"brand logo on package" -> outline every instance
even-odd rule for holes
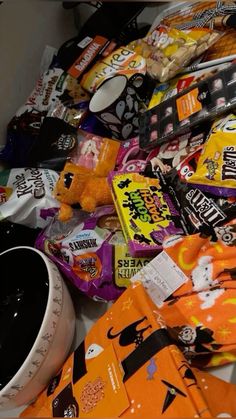
[[[27,172],[27,175],[23,172],[17,175],[16,174],[15,180],[13,184],[16,188],[17,199],[18,198],[20,198],[25,195],[30,194],[34,196],[34,198],[39,199],[43,198],[45,195],[45,186],[42,177],[42,172],[36,169],[30,168],[28,168],[24,170]]]
[[[82,75],[82,74],[98,53],[105,45],[107,43],[107,39],[103,37],[99,36],[96,36],[93,41],[91,41],[87,47],[75,62],[70,68],[68,72],[71,76],[77,78]]]

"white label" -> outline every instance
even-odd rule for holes
[[[88,36],[86,37],[81,41],[77,44],[78,47],[83,48],[87,47],[91,42],[93,38],[92,38]]]
[[[165,299],[167,298],[175,291],[186,282],[188,281],[188,278],[178,266],[166,252],[164,250],[158,255],[139,272],[133,276],[130,280],[133,282],[137,281],[141,281],[144,287],[154,302],[158,307],[161,307]]]

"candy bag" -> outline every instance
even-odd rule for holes
[[[121,227],[113,206],[99,207],[93,214],[89,214],[82,211],[74,211],[73,216],[68,222],[61,222],[55,218],[51,222],[49,226],[40,234],[36,242],[36,247],[44,252],[57,264],[59,268],[76,287],[82,292],[96,300],[108,301],[117,299],[118,297],[130,283],[129,279],[133,274],[141,269],[150,259],[132,259],[128,253],[121,230]]]
[[[110,170],[114,169],[116,158],[119,148],[119,143],[110,139],[91,134],[79,129],[76,129],[61,119],[50,117],[46,117],[43,122],[40,131],[39,139],[31,151],[31,160],[39,167],[49,168],[54,170],[61,171],[68,160],[76,164],[94,170],[98,176],[106,176]]]
[[[78,129],[77,136],[78,145],[73,151],[70,158],[71,162],[79,166],[82,166],[87,168],[93,170],[96,176],[107,176],[110,171],[114,169],[118,152],[120,147],[120,143],[109,138],[100,137],[100,136],[87,133]]]
[[[135,52],[126,47],[121,47],[111,53],[108,57],[104,58],[94,65],[83,77],[81,81],[81,86],[87,91],[91,93],[95,92],[101,83],[103,83],[106,79],[114,76],[119,74],[123,74],[129,77],[137,73],[146,74],[146,60],[141,56]]]
[[[236,196],[236,147],[235,143],[236,121],[236,115],[230,114],[213,125],[212,131],[209,138],[204,146],[195,172],[187,181],[202,190],[221,196]]]
[[[178,136],[172,140],[157,147],[151,151],[148,157],[147,162],[147,167],[150,167],[151,171],[155,171],[159,167],[162,172],[166,173],[171,170],[171,168],[177,167],[188,155],[192,153],[202,145],[205,141],[210,129],[210,124],[206,123],[204,127],[200,126],[195,127],[189,132],[185,134]],[[187,175],[187,171],[185,174]]]
[[[34,89],[24,104],[16,113],[8,125],[7,132],[7,140],[6,145],[0,153],[0,159],[6,162],[12,167],[33,166],[34,162],[31,158],[31,151],[33,147],[41,147],[37,143],[39,139],[40,129],[46,115],[57,115],[74,125],[78,126],[86,115],[88,108],[89,95],[83,90],[78,81],[66,73],[60,68],[50,68],[39,78]]]
[[[226,212],[220,204],[216,203],[214,197],[196,188],[191,186],[191,184],[186,183],[186,179],[193,173],[196,166],[200,151],[195,151],[175,168],[164,174],[159,170],[155,172],[156,177],[158,178],[162,186],[162,191],[167,191],[179,212],[180,216],[184,221],[188,234],[192,234],[199,231],[208,231],[216,226],[221,225],[235,216],[235,210],[231,209],[231,214],[229,208]],[[152,176],[148,170],[147,175]]]
[[[193,29],[190,31],[181,31],[177,29],[163,25],[159,25],[142,40],[135,41],[128,46],[134,49],[139,54],[146,58],[147,69],[147,73],[155,79],[164,82],[172,78],[195,58],[197,57],[207,50],[209,46],[219,38],[219,33],[206,28],[197,29]]]
[[[158,83],[155,87],[150,101],[148,107],[149,110],[154,107],[163,101],[177,94],[190,86],[216,74],[222,69],[230,65],[230,63],[226,63],[214,66],[200,70],[191,72],[183,75],[179,75],[173,79],[167,81],[162,83]]]
[[[53,377],[48,387],[40,394],[38,398],[21,413],[21,417],[52,417],[131,418],[158,418],[229,417],[235,417],[236,411],[235,401],[236,391],[236,386],[219,379],[208,373],[193,368],[186,360],[176,344],[171,338],[166,327],[165,319],[145,291],[141,284],[136,284],[126,290],[123,294],[93,326],[89,331],[84,340],[68,358],[57,375]]]
[[[146,163],[148,157],[148,153],[144,151],[139,148],[139,142],[138,137],[133,138],[133,139],[122,142],[119,149],[117,156],[116,163],[116,170],[123,172],[136,172],[140,173],[145,169]]]
[[[48,224],[48,217],[54,216],[60,204],[57,200],[53,198],[52,193],[59,176],[56,172],[47,169],[29,168],[24,168],[20,169],[13,169],[0,172],[0,220],[6,219],[15,223],[22,224],[26,226],[36,228],[36,227],[43,228]]]
[[[112,193],[117,212],[121,223],[126,242],[127,242],[130,254],[134,257],[151,257],[162,251],[162,243],[165,236],[171,234],[182,234],[186,229],[178,211],[175,207],[171,198],[167,191],[163,191],[158,180],[145,177],[137,173],[128,173],[112,172],[109,177],[112,188]]]

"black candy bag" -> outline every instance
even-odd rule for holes
[[[45,117],[45,118],[41,126],[39,136],[37,141],[32,148],[30,154],[30,159],[34,166],[38,167],[49,168],[54,170],[61,171],[63,168],[68,156],[73,150],[77,144],[77,130],[73,127],[61,119],[53,117]]]
[[[40,129],[44,120],[47,115],[56,115],[67,121],[73,126],[77,127],[85,117],[88,109],[89,95],[83,90],[78,81],[66,73],[60,68],[53,67],[46,70],[38,80],[33,90],[22,107],[20,107],[9,123],[7,129],[7,138],[6,145],[0,153],[0,159],[6,163],[11,167],[20,167],[33,166],[34,162],[31,158],[33,149],[39,140]]]
[[[41,229],[37,228],[32,228],[22,225],[6,221],[2,221],[0,224],[0,238],[1,236],[0,245],[0,253],[11,248],[19,246],[28,246],[33,247],[36,239],[40,233]]]
[[[153,173],[153,176],[157,176],[164,190],[167,190],[185,222],[186,227],[189,234],[193,234],[199,231],[203,232],[225,223],[228,219],[227,215],[217,203],[215,199],[209,194],[204,193],[198,189],[186,183],[186,179],[194,173],[199,155],[200,150],[197,150],[180,164],[176,168],[172,168],[169,172],[163,174],[160,169]],[[150,171],[150,167],[146,166],[146,172]]]

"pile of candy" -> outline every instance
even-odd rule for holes
[[[63,367],[55,392],[47,393],[25,412],[24,416],[61,416],[75,396],[82,415],[93,411],[94,416],[123,416],[133,414],[165,415],[172,417],[236,415],[235,400],[236,388],[232,385],[227,407],[224,400],[214,400],[214,391],[206,390],[214,378],[202,372],[202,368],[220,365],[236,360],[236,319],[234,307],[236,303],[236,113],[236,64],[228,56],[218,64],[207,59],[214,49],[214,57],[221,59],[221,41],[235,30],[213,25],[217,5],[213,2],[192,3],[180,12],[166,17],[143,38],[122,46],[98,36],[83,39],[67,55],[61,51],[53,60],[49,69],[41,77],[30,96],[8,124],[6,145],[0,156],[7,169],[0,173],[0,229],[6,238],[1,245],[2,250],[17,245],[32,245],[44,252],[58,267],[65,279],[71,281],[81,292],[95,300],[115,302],[111,309],[94,327],[78,350],[85,355],[86,363],[78,381],[72,377],[72,364],[75,372],[76,351]],[[119,402],[112,392],[110,407],[104,401],[108,377],[104,372],[115,357],[122,363],[125,380],[116,364],[112,373],[117,374],[117,387],[126,385],[127,399],[119,392]],[[145,402],[141,393],[143,384],[148,385],[157,375],[164,378],[150,388],[150,400]],[[70,387],[70,394],[63,399],[63,379]],[[196,60],[201,69],[193,72],[188,66]],[[220,12],[226,15],[236,13],[224,7]],[[164,352],[156,348],[154,333]],[[132,371],[133,356],[139,367]],[[83,379],[88,370],[90,386]],[[211,385],[220,388],[224,385],[220,381]],[[187,362],[197,368],[193,373]],[[88,404],[92,393],[94,404]],[[141,346],[147,355],[141,354]]]

